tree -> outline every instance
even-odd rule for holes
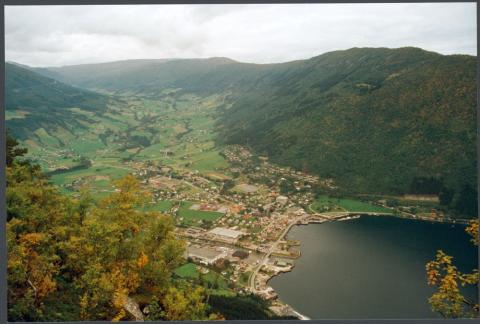
[[[211,220],[203,220],[201,226],[202,228],[207,229],[211,228],[213,224],[213,221]]]
[[[454,205],[455,210],[459,213],[463,215],[477,215],[478,202],[478,198],[476,186],[466,184],[462,186],[462,187],[456,198]]]
[[[289,180],[284,180],[282,181],[281,181],[279,186],[281,195],[282,194],[288,194],[294,191],[295,191],[295,187],[293,183]]]
[[[58,252],[59,241],[65,240],[71,228],[70,218],[75,212],[70,200],[60,195],[56,189],[50,184],[37,167],[32,165],[27,161],[17,162],[16,157],[24,155],[25,151],[16,149],[17,142],[10,138],[10,146],[6,149],[11,160],[6,169],[7,183],[6,197],[7,211],[7,238],[8,260],[7,265],[8,277],[8,299],[9,319],[15,321],[26,321],[45,320],[47,311],[45,305],[46,300],[57,291],[58,286],[55,277],[61,272],[62,255]]]
[[[82,166],[86,168],[88,168],[92,166],[92,161],[88,158],[84,156],[81,156],[79,160],[79,164]]]
[[[238,295],[232,296],[212,295],[209,303],[213,311],[223,314],[227,320],[263,320],[272,319],[273,315],[269,309],[268,302],[256,295]]]
[[[163,303],[165,311],[165,320],[197,320],[206,319],[206,314],[207,306],[204,301],[204,289],[200,287],[195,288],[191,287],[187,287],[181,290],[174,287],[172,287],[167,292],[163,300]]]
[[[125,306],[137,294],[151,298],[156,296],[164,319],[210,319],[205,304],[205,293],[203,289],[191,286],[178,285],[173,276],[173,270],[184,262],[185,242],[174,234],[173,218],[156,212],[144,212],[144,204],[150,200],[150,193],[144,191],[136,178],[130,175],[114,182],[116,192],[98,201],[94,201],[85,188],[78,199],[61,195],[56,186],[50,183],[37,166],[32,165],[27,161],[19,163],[14,157],[20,156],[12,143],[9,154],[13,159],[6,170],[7,178],[6,200],[7,204],[8,288],[8,317],[10,321],[33,321],[120,320],[130,318]]]
[[[434,311],[440,313],[443,318],[467,318],[478,317],[480,307],[477,301],[470,300],[463,295],[460,288],[469,285],[474,285],[478,287],[479,281],[479,273],[477,268],[471,274],[464,274],[458,271],[457,267],[453,263],[452,257],[439,250],[436,255],[436,259],[426,264],[426,269],[428,280],[428,284],[437,288],[437,291],[428,299]],[[477,220],[470,223],[466,230],[472,237],[472,243],[478,246],[479,240],[479,222]]]
[[[233,180],[229,179],[230,180],[226,180],[223,184],[221,191],[222,193],[226,193],[227,191],[231,189],[235,186],[235,182]]]
[[[7,133],[6,138],[6,162],[7,166],[11,166],[14,160],[18,157],[22,156],[27,153],[27,149],[25,148],[19,148],[18,146],[19,144],[17,140],[12,137]]]
[[[455,194],[455,191],[452,189],[445,187],[444,186],[440,192],[439,191],[439,196],[440,204],[446,206],[448,206],[451,202]]]
[[[144,192],[135,177],[129,175],[115,182],[116,192],[102,200],[90,210],[84,220],[80,235],[73,240],[68,255],[73,258],[69,265],[77,268],[79,263],[82,268],[74,270],[82,273],[76,282],[77,288],[81,293],[81,319],[109,319],[120,320],[126,317],[124,306],[128,297],[138,292],[147,293],[162,293],[169,288],[172,270],[180,264],[184,248],[184,242],[175,238],[173,231],[173,223],[171,218],[155,212],[141,212],[142,207],[149,198],[148,193]]]

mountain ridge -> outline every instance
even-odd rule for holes
[[[476,109],[475,58],[467,56],[445,56],[409,48],[399,50],[354,50],[318,57],[307,64],[271,79],[269,84],[259,89],[252,89],[221,114],[218,124],[222,143],[249,144],[258,152],[269,155],[273,161],[337,179],[342,186],[351,186],[351,191],[404,193],[409,191],[415,178],[421,177],[441,179],[447,187],[460,191],[476,191]]]
[[[121,70],[103,70],[92,66],[55,69],[61,81],[81,87],[114,93],[140,93],[155,99],[165,88],[205,95],[220,93],[225,95],[225,105],[217,111],[218,145],[229,144],[247,145],[259,153],[269,155],[273,161],[337,180],[344,187],[350,186],[352,192],[406,193],[419,178],[434,178],[443,184],[433,192],[440,195],[442,190],[454,190],[457,202],[463,191],[476,191],[476,57],[468,55],[444,55],[414,47],[395,48],[356,48],[325,53],[309,59],[268,65],[243,63],[221,58],[164,61],[150,65],[143,61],[124,66],[120,63],[111,64]],[[53,73],[43,69],[42,73]]]
[[[5,84],[6,88],[5,102],[6,112],[12,114],[7,119],[8,127],[14,136],[22,140],[34,135],[35,130],[43,128],[64,127],[68,124],[72,124],[72,127],[83,127],[77,121],[85,118],[74,113],[69,109],[74,108],[99,112],[106,111],[110,98],[106,96],[89,90],[73,87],[55,79],[41,75],[31,70],[15,64],[5,63]]]
[[[444,54],[414,46],[404,46],[395,48],[387,47],[353,47],[346,49],[342,49],[329,51],[306,58],[290,60],[289,61],[277,62],[260,63],[241,61],[223,56],[215,56],[203,58],[198,57],[182,58],[150,58],[128,59],[115,60],[111,61],[87,63],[71,64],[67,64],[59,66],[38,66],[34,67],[14,61],[7,61],[6,63],[14,64],[33,69],[58,69],[72,67],[99,65],[119,63],[137,62],[143,61],[158,62],[190,60],[224,60],[233,63],[260,65],[274,65],[285,64],[300,61],[305,61],[325,55],[330,54],[359,50],[391,50],[395,51],[402,50],[415,50],[431,54],[449,57],[450,56],[455,56],[476,57],[475,55],[458,53],[450,54]]]

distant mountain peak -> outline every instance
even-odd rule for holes
[[[238,61],[236,61],[227,57],[211,57],[207,59],[209,60],[221,63],[238,63]]]

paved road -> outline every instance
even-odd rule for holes
[[[250,276],[248,281],[248,285],[253,293],[258,291],[255,286],[255,279],[258,274],[260,270],[268,261],[271,255],[275,250],[279,242],[279,241],[283,240],[291,228],[298,223],[306,219],[313,217],[319,217],[326,220],[337,220],[346,217],[357,215],[372,215],[376,216],[387,215],[392,215],[392,213],[361,212],[326,212],[324,213],[308,214],[302,217],[297,218],[288,225],[279,237],[271,246],[259,264],[254,270]]]
[[[255,269],[250,276],[249,281],[249,286],[252,292],[256,292],[257,291],[255,285],[255,278],[261,268],[268,262],[269,258],[274,251],[280,241],[284,239],[291,227],[298,223],[298,222],[303,220],[306,218],[311,217],[311,215],[306,215],[306,216],[296,219],[293,221],[289,223],[289,224],[279,237],[271,246],[259,264]]]

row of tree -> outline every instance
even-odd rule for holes
[[[449,209],[454,213],[458,214],[464,217],[466,216],[473,217],[477,216],[478,196],[476,187],[465,182],[461,187],[456,189],[444,183],[443,179],[434,177],[415,177],[411,182],[408,193],[423,195],[438,195],[441,205]]]

